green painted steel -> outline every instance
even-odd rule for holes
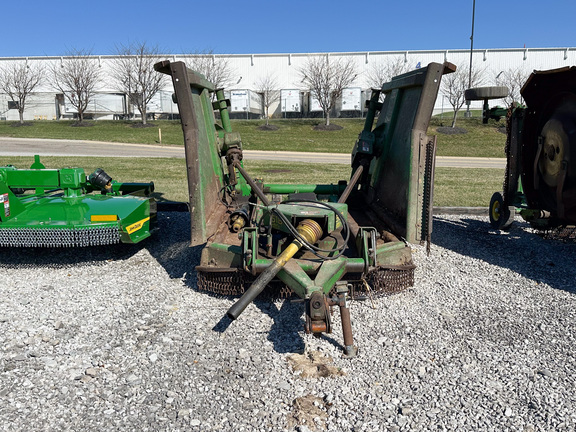
[[[165,61],[155,65],[156,71],[171,75],[179,109],[184,137],[190,207],[191,211],[191,245],[199,245],[205,243],[210,235],[217,229],[218,224],[210,226],[210,221],[221,205],[220,197],[224,190],[237,190],[242,195],[248,195],[250,191],[244,179],[233,169],[226,172],[222,159],[235,150],[240,151],[242,147],[239,134],[232,132],[228,112],[228,103],[224,96],[223,90],[217,89],[201,74],[187,68],[183,62],[173,62]],[[215,120],[214,109],[218,109],[221,125]],[[216,101],[212,104],[212,96],[215,92]]]
[[[335,260],[326,261],[321,264],[315,273],[313,273],[313,278],[306,272],[300,262],[295,261],[291,261],[282,268],[278,274],[278,278],[288,286],[300,297],[305,299],[309,299],[313,292],[319,291],[327,295],[331,291],[335,284],[344,274],[346,271],[347,258],[340,258]]]
[[[442,75],[454,71],[455,67],[449,63],[443,64],[431,63],[426,67],[393,78],[390,82],[383,85],[380,91],[373,91],[364,128],[352,152],[353,170],[362,164],[369,172],[361,178],[362,186],[360,193],[382,221],[398,235],[413,243],[426,241],[431,232],[431,196],[434,166],[435,140],[426,135],[435,100],[439,89]],[[385,94],[384,103],[379,103],[380,94]],[[374,125],[376,110],[381,112]]]
[[[338,196],[344,191],[346,184],[315,185],[313,184],[280,184],[266,183],[264,187],[264,192],[267,193],[286,194],[299,193],[314,193],[320,195],[331,195]]]
[[[130,183],[126,185],[108,178],[102,187],[90,183],[82,168],[44,169],[37,156],[31,169],[18,169],[13,166],[0,167],[0,200],[3,206],[0,210],[0,234],[2,246],[80,246],[90,244],[106,244],[120,241],[126,243],[137,243],[150,236],[155,217],[155,208],[150,198],[122,195],[133,192],[153,192],[153,184]],[[66,232],[82,233],[75,242],[74,236],[68,236]]]
[[[427,239],[431,230],[431,188],[434,163],[434,140],[425,134],[443,73],[454,71],[453,65],[432,63],[427,67],[395,78],[373,94],[366,117],[366,122],[352,153],[352,174],[362,167],[360,174],[351,177],[349,186],[345,180],[329,185],[303,184],[269,184],[260,179],[253,180],[242,167],[242,144],[240,136],[232,131],[228,109],[223,91],[206,82],[203,76],[187,68],[183,62],[164,61],[155,66],[157,71],[171,75],[182,121],[188,171],[188,182],[190,194],[192,245],[205,244],[198,269],[202,274],[242,272],[257,276],[263,273],[298,235],[294,227],[307,218],[315,222],[323,232],[316,245],[306,245],[278,271],[277,278],[285,283],[300,297],[308,299],[315,290],[328,294],[338,281],[350,274],[357,278],[379,268],[412,266],[410,247],[403,240],[418,242]],[[244,292],[242,287],[222,286],[222,292]],[[216,277],[210,281],[211,287],[226,283]],[[378,101],[381,93],[387,96],[383,104]],[[302,196],[312,196],[313,205]],[[315,200],[323,200],[331,205],[325,205]],[[392,235],[383,235],[388,229]]]

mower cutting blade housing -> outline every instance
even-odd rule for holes
[[[507,229],[512,223],[516,212],[536,229],[564,232],[564,227],[574,227],[576,223],[576,66],[544,71],[533,71],[520,92],[527,106],[511,106],[507,118],[506,171],[502,193],[497,191],[491,199],[489,212],[491,225],[497,229]],[[573,237],[574,229],[568,231]]]
[[[333,184],[273,184],[252,178],[244,167],[241,138],[232,131],[225,93],[182,62],[165,61],[155,65],[156,70],[171,76],[179,109],[184,137],[191,215],[191,246],[204,245],[200,263],[196,268],[199,288],[219,294],[243,295],[226,315],[235,320],[259,294],[266,290],[280,296],[294,294],[306,302],[306,332],[316,333],[331,332],[330,308],[339,307],[344,331],[344,351],[349,357],[354,355],[348,300],[353,297],[397,292],[413,285],[414,269],[409,242],[424,242],[430,239],[435,140],[426,134],[442,75],[456,70],[452,64],[434,64],[397,77],[372,92],[364,127],[352,154],[352,174],[349,181],[338,181]],[[379,101],[381,94],[385,95],[384,104]]]
[[[46,169],[36,156],[35,162],[30,169],[18,169],[13,166],[0,167],[0,247],[77,247],[103,245],[118,243],[137,243],[150,236],[156,212],[154,199],[122,194],[140,192],[146,195],[152,192],[154,187],[152,183],[135,184],[131,183],[125,184],[113,181],[101,168],[87,178],[82,168]]]

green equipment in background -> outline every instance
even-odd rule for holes
[[[574,233],[572,228],[576,223],[576,67],[567,67],[558,69],[532,72],[521,91],[526,107],[510,107],[507,119],[507,138],[505,151],[507,160],[503,191],[494,193],[491,200],[489,211],[491,225],[497,229],[505,229],[512,225],[516,212],[533,227],[540,230],[555,230]]]
[[[149,237],[155,221],[156,207],[154,200],[147,197],[154,189],[153,183],[122,183],[112,180],[102,169],[98,169],[87,177],[82,168],[46,169],[36,155],[35,160],[30,169],[19,169],[13,166],[0,166],[0,247],[76,247],[113,244],[118,243],[137,243]],[[132,196],[137,193],[144,196]]]

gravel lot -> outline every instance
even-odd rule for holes
[[[403,431],[408,430],[497,431],[551,431],[576,429],[576,244],[542,239],[520,222],[508,234],[491,230],[485,218],[474,216],[436,216],[430,256],[422,247],[413,247],[417,265],[415,287],[395,296],[352,304],[353,330],[360,353],[354,360],[340,359],[341,329],[336,311],[334,334],[319,339],[303,334],[303,304],[290,302],[255,302],[230,326],[222,318],[233,300],[216,298],[196,291],[193,270],[200,251],[188,248],[187,214],[160,214],[161,232],[141,246],[66,250],[0,250],[3,280],[0,290],[0,431],[156,431],[160,430],[183,431]],[[289,357],[318,351],[335,365],[315,369],[329,376],[306,378],[293,370]]]

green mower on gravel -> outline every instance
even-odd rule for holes
[[[35,160],[30,169],[19,169],[10,165],[0,167],[0,247],[78,247],[115,244],[116,243],[137,243],[149,237],[154,226],[156,214],[156,202],[147,196],[154,190],[154,183],[121,183],[113,180],[100,168],[87,176],[82,168],[46,169],[37,155]]]

